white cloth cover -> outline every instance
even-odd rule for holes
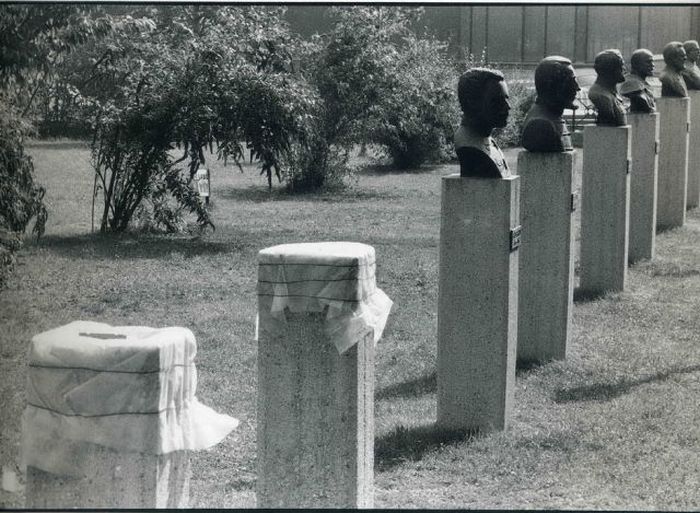
[[[240,424],[237,419],[217,412],[198,402],[195,396],[197,378],[194,360],[196,352],[196,339],[189,329],[178,327],[158,329],[139,326],[112,326],[98,322],[76,321],[32,337],[28,357],[27,403],[23,419],[23,463],[58,475],[80,475],[85,469],[81,468],[80,447],[86,442],[122,451],[161,454],[182,450],[200,450],[217,444]]]
[[[348,242],[308,243],[284,244],[260,250],[258,257],[258,318],[256,322],[256,340],[258,329],[265,329],[275,336],[282,334],[286,327],[285,308],[292,312],[321,312],[327,307],[324,330],[341,355],[359,341],[369,328],[373,328],[375,345],[380,339],[393,303],[384,292],[376,287],[375,271],[376,267],[374,247],[365,244]]]

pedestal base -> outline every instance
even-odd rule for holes
[[[517,360],[523,363],[537,362],[565,358],[573,303],[573,211],[578,201],[573,190],[573,169],[576,155],[574,151],[558,153],[533,153],[522,150],[518,156],[518,171],[521,181],[520,207],[523,230],[519,261],[519,288]]]
[[[580,288],[587,293],[599,294],[609,291],[622,291],[625,286],[628,258],[629,199],[630,191],[630,127],[587,126],[584,132],[584,145],[582,181],[581,244],[581,265]]]
[[[83,443],[84,450],[80,455],[82,468],[87,469],[82,477],[55,475],[31,466],[27,466],[26,507],[30,509],[62,509],[81,508],[86,509],[99,508],[118,509],[187,508],[189,499],[190,462],[188,451],[178,451],[163,455],[120,452],[89,443]]]
[[[632,168],[630,179],[630,207],[628,260],[630,264],[643,259],[650,259],[654,257],[655,245],[657,190],[659,119],[658,113],[646,114],[631,113],[627,116],[631,127],[631,146]]]
[[[688,147],[688,158],[687,171],[688,179],[686,205],[687,209],[697,208],[700,204],[700,91],[696,90],[688,90],[690,101],[690,127]]]
[[[438,388],[437,422],[443,428],[486,431],[506,428],[512,401],[517,338],[519,213],[519,178],[496,179],[462,178],[456,174],[442,178],[442,215],[440,241],[438,319],[438,357],[437,366]]]
[[[660,143],[658,162],[657,230],[669,229],[681,226],[685,223],[688,175],[688,128],[690,108],[690,100],[686,98],[677,98],[663,97],[656,100],[660,119],[659,135]]]
[[[257,506],[263,508],[369,508],[373,507],[374,409],[374,345],[372,329],[360,341],[341,355],[324,333],[324,320],[326,313],[286,313],[288,330],[279,336],[269,336],[261,325],[258,358],[258,400],[257,441],[258,449]]]

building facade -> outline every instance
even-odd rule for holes
[[[456,54],[465,50],[478,56],[484,51],[488,62],[501,64],[534,65],[546,55],[564,55],[579,64],[591,64],[596,54],[605,48],[619,48],[627,60],[635,49],[646,48],[659,55],[666,43],[675,40],[700,39],[700,7],[689,5],[499,5],[427,5],[418,29],[426,31],[450,43],[451,50]],[[332,25],[325,6],[306,6],[290,5],[287,14],[292,29],[303,35],[326,31]]]

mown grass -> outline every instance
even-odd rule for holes
[[[276,190],[270,194],[255,169],[212,168],[214,233],[202,239],[131,234],[106,237],[90,234],[91,177],[87,150],[65,143],[32,145],[31,149],[51,212],[46,237],[23,250],[9,288],[0,294],[0,355],[2,416],[0,454],[2,465],[17,464],[20,416],[23,407],[26,346],[31,335],[76,319],[155,326],[182,325],[191,328],[198,339],[198,396],[204,403],[242,420],[240,428],[215,448],[193,454],[192,507],[254,507],[256,351],[254,340],[256,253],[265,246],[294,241],[347,240],[372,244],[377,251],[378,285],[396,302],[377,353],[376,376],[375,506],[382,508],[637,509],[700,510],[700,310],[700,214],[690,211],[686,226],[657,236],[657,259],[632,267],[626,292],[575,302],[570,350],[566,360],[518,371],[510,430],[485,436],[437,431],[435,427],[437,278],[440,195],[440,176],[457,170],[449,165],[403,174],[366,168],[353,190],[339,194],[315,194],[292,197]],[[0,492],[0,507],[22,507],[22,493]]]

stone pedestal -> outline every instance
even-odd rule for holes
[[[373,248],[362,244],[347,243],[283,244],[259,253],[258,298],[259,329],[258,342],[257,487],[257,506],[263,508],[371,508],[373,504],[374,412],[374,365],[375,343],[386,319],[372,325],[364,316],[362,307],[384,295],[375,285],[375,260]]]
[[[687,195],[688,133],[690,106],[690,98],[680,98],[662,97],[657,99],[657,108],[660,116],[659,127],[659,135],[660,143],[658,160],[657,231],[682,226],[685,221],[685,216]]]
[[[517,360],[523,363],[539,362],[565,358],[573,303],[573,211],[579,202],[573,186],[573,173],[576,153],[572,151],[559,153],[533,153],[522,150],[518,156],[518,172],[521,182],[520,202],[521,222],[523,229],[519,260]]]
[[[700,204],[700,90],[688,90],[690,101],[690,127],[688,149],[688,158],[687,171],[688,177],[686,209],[697,208]]]
[[[189,329],[176,327],[157,329],[138,326],[112,326],[97,322],[77,321],[33,337],[28,356],[27,405],[23,415],[22,456],[27,469],[26,506],[32,508],[188,508],[190,467],[189,451],[213,446],[224,438],[239,422],[235,419],[215,412],[196,400],[195,337]]]
[[[628,242],[631,153],[630,142],[630,127],[587,126],[584,131],[584,145],[582,179],[581,246],[580,267],[581,265],[580,288],[587,293],[599,294],[609,291],[623,291],[625,284],[628,260]]]
[[[442,194],[439,270],[437,377],[438,385],[437,423],[447,429],[488,431],[506,429],[512,401],[515,370],[517,334],[519,215],[519,176],[502,179],[462,178],[458,174],[442,178]]]
[[[189,499],[190,459],[187,450],[160,455],[121,452],[93,444],[82,443],[78,454],[88,474],[80,477],[53,474],[31,466],[27,466],[27,481],[26,508],[31,509],[74,508],[138,509],[166,508],[187,508]]]
[[[627,118],[631,128],[631,145],[632,171],[630,177],[630,203],[628,260],[630,264],[643,259],[650,259],[654,258],[656,223],[657,186],[659,134],[659,117],[658,113],[647,114],[643,113],[630,113]]]

